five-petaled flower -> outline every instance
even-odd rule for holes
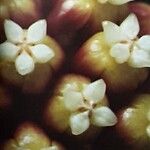
[[[2,59],[12,62],[15,62],[16,69],[19,74],[21,75],[25,75],[33,71],[35,63],[45,63],[47,62],[54,57],[55,54],[54,53],[52,49],[45,44],[42,44],[42,40],[46,37],[46,31],[47,27],[46,20],[40,20],[34,23],[26,30],[14,22],[10,20],[5,20],[4,25],[5,32],[7,40],[4,43],[0,44],[0,55]]]
[[[115,5],[121,5],[127,3],[131,1],[134,1],[132,0],[96,0],[100,3],[104,3],[108,2]]]
[[[103,105],[102,102],[103,101],[105,96],[106,86],[105,82],[101,79],[87,85],[81,91],[77,91],[76,89],[72,87],[67,87],[69,88],[64,91],[64,102],[65,106],[71,113],[69,123],[71,128],[72,134],[77,135],[81,134],[82,133],[88,129],[90,125],[90,123],[96,126],[102,127],[105,126],[112,126],[116,124],[117,120],[117,119],[115,115],[108,107]]]
[[[117,25],[109,21],[105,21],[101,24],[103,25],[105,39],[108,44],[110,47],[110,55],[115,59],[117,63],[121,64],[122,63],[128,62],[129,65],[136,68],[150,67],[150,35],[145,35],[140,38],[137,37],[138,34],[140,29],[137,17],[133,14],[130,14],[121,24],[120,26]]]

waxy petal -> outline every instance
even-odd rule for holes
[[[125,41],[127,40],[127,37],[126,36],[122,31],[119,26],[112,22],[108,21],[103,21],[102,24],[104,32],[104,35],[107,43],[111,45],[118,42]]]
[[[138,49],[134,49],[136,50],[133,50],[130,57],[129,64],[130,65],[133,67],[137,68],[150,67],[150,52]]]
[[[137,42],[137,44],[141,49],[146,50],[150,52],[150,35],[144,35],[146,36],[142,36]]]
[[[20,75],[24,75],[28,74],[34,70],[34,63],[32,58],[25,52],[21,53],[17,58],[15,64],[17,70]]]
[[[83,101],[83,97],[81,93],[73,91],[69,91],[69,90],[65,92],[64,95],[64,102],[65,106],[68,110],[73,111],[77,110],[79,108],[84,104]]]
[[[0,58],[11,61],[15,61],[13,60],[15,59],[20,48],[15,45],[12,43],[5,41],[7,42],[5,42],[1,44],[0,45]]]
[[[46,45],[44,44],[37,44],[37,45],[30,47],[31,51],[36,62],[41,63],[46,63],[47,62],[54,57],[55,54],[54,53],[52,49]]]
[[[123,44],[120,43],[116,44],[112,47],[110,51],[110,55],[115,58],[116,62],[120,64],[126,62],[130,56],[129,44]]]
[[[89,119],[89,115],[88,117],[89,111],[87,111],[85,112],[73,115],[70,117],[70,125],[72,133],[72,134],[77,135],[81,134],[82,133],[88,129],[90,124]]]
[[[27,42],[30,43],[35,43],[41,41],[46,35],[47,25],[46,20],[42,19],[44,20],[40,20],[34,23],[28,28],[27,33]]]
[[[24,37],[24,32],[22,28],[17,24],[14,22],[10,20],[5,20],[4,24],[4,28],[7,40],[11,42],[16,43],[22,42],[22,41]]]
[[[140,29],[138,20],[136,16],[134,15],[136,14],[130,14],[122,23],[120,26],[120,27],[123,32],[128,38],[129,39],[131,40],[136,38],[138,34]]]
[[[134,1],[132,0],[108,0],[111,4],[120,5],[127,3],[131,1]]]
[[[112,126],[116,124],[117,122],[117,118],[113,112],[108,107],[102,106],[104,107],[97,108],[92,111],[93,124],[97,126],[103,127],[104,126]]]
[[[104,97],[106,89],[106,85],[104,81],[101,79],[99,80],[98,80],[88,85],[83,91],[83,95],[86,100],[91,102],[96,103],[102,100]]]

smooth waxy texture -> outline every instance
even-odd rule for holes
[[[134,3],[130,3],[128,6],[129,10],[131,13],[135,13],[137,16],[139,21],[140,29],[140,35],[142,35],[149,34],[150,36],[150,18],[149,20],[150,16],[150,5],[145,3],[140,2],[136,2]]]
[[[41,1],[39,0],[1,0],[0,3],[0,9],[1,11],[0,18],[5,19],[11,18],[13,20],[20,24],[24,27],[26,27],[33,23],[34,22],[38,20],[39,20],[42,15],[41,11],[42,7]]]
[[[0,38],[0,42],[6,41],[5,40],[5,36],[3,24],[5,19],[11,19],[16,22],[20,24],[22,27],[26,28],[33,23],[38,20],[42,17],[42,5],[41,0],[1,0],[0,3],[0,31],[1,35]]]
[[[129,13],[128,9],[127,4],[119,5],[115,5],[108,2],[104,3],[101,3],[96,0],[94,1],[95,3],[93,9],[91,20],[93,20],[94,26],[97,32],[98,31],[102,31],[102,28],[101,23],[106,20],[108,20],[116,23],[120,22],[119,23],[123,20],[123,18],[127,17],[127,16]]]
[[[62,146],[56,142],[49,139],[43,132],[43,131],[34,125],[30,123],[27,123],[20,126],[15,133],[14,138],[9,140],[4,146],[3,150],[22,150],[20,149],[24,150],[28,149],[33,150],[63,150]]]
[[[105,20],[105,19],[116,22],[120,22],[123,18],[123,17],[127,16],[128,12],[127,6],[126,4],[122,5],[113,5],[109,3],[104,4],[99,2],[96,0],[58,0],[55,6],[49,14],[48,19],[47,18],[48,22],[49,29],[48,31],[49,35],[55,38],[66,49],[71,48],[69,49],[74,48],[73,46],[77,47],[82,43],[80,42],[86,39],[92,34],[102,29],[101,26],[101,22]],[[76,33],[82,33],[82,35],[81,36]],[[81,41],[78,40],[80,39]]]
[[[21,75],[25,75],[31,73],[34,69],[34,64],[37,63],[46,63],[55,56],[54,51],[49,47],[41,42],[46,36],[46,31],[47,27],[46,20],[40,20],[31,25],[28,29],[29,30],[23,30],[19,25],[14,22],[10,20],[5,20],[4,26],[7,39],[5,43],[0,44],[0,49],[1,59],[9,61],[15,62],[16,69],[19,74]],[[38,34],[37,32],[38,29]]]
[[[46,21],[44,20],[40,20],[31,25],[28,29],[29,30],[24,30],[17,24],[7,19],[5,23],[6,33],[8,40],[0,45],[1,69],[1,75],[4,81],[9,84],[14,85],[18,87],[21,87],[24,92],[33,93],[35,93],[43,91],[54,73],[57,71],[61,64],[64,56],[62,51],[58,44],[51,38],[45,35],[46,33]],[[12,34],[15,34],[15,39],[13,38]],[[40,32],[36,32],[37,29]]]
[[[132,90],[136,88],[147,78],[148,74],[148,69],[145,68],[150,66],[149,40],[150,42],[150,35],[145,35],[139,38],[136,36],[139,32],[139,24],[137,18],[134,14],[130,14],[119,26],[109,21],[105,21],[102,23],[104,31],[96,34],[87,41],[80,49],[77,53],[75,57],[75,65],[77,65],[78,71],[80,67],[81,72],[87,74],[91,76],[97,76],[101,75],[109,85],[108,87],[114,92],[118,92]],[[80,60],[80,64],[78,64],[78,60]],[[131,82],[133,84],[127,84]]]
[[[135,14],[130,14],[121,24],[120,26],[117,25],[109,21],[105,21],[101,24],[103,24],[104,34],[106,42],[110,47],[110,55],[114,58],[117,63],[121,64],[127,62],[131,67],[138,68],[150,67],[150,46],[149,48],[150,42],[150,35],[145,35],[139,38],[138,39],[138,34],[140,29],[138,20]]]
[[[64,47],[68,49],[69,46],[73,46],[71,45],[76,41],[74,41],[76,37],[77,33],[87,22],[91,14],[91,12],[93,8],[93,2],[90,0],[58,0],[56,4],[55,2],[55,8],[51,10],[47,19],[49,28],[48,31],[49,35],[53,37]]]
[[[150,143],[149,129],[150,123],[150,94],[142,94],[144,95],[139,95],[133,99],[133,101],[132,105],[122,111],[122,112],[119,116],[120,120],[119,118],[118,130],[120,134],[121,132],[123,136],[127,138],[127,140],[130,140],[130,143],[134,144],[134,146],[140,149],[149,149],[150,147],[149,143]]]
[[[132,90],[138,87],[139,83],[140,84],[147,78],[148,74],[148,70],[144,68],[139,69],[131,67],[126,63],[120,64],[116,63],[116,62],[112,56],[111,58],[110,52],[110,48],[108,44],[106,43],[105,38],[103,33],[97,33],[92,37],[85,43],[84,44],[77,53],[75,57],[75,64],[73,65],[77,65],[78,71],[82,73],[87,74],[91,76],[97,76],[101,75],[104,79],[107,84],[109,89],[114,92],[120,92]],[[80,60],[80,64],[79,61],[77,61]]]
[[[58,86],[56,94],[51,100],[50,104],[46,113],[47,118],[51,119],[52,122],[57,129],[58,130],[63,131],[69,128],[71,129],[71,133],[75,135],[79,135],[88,130],[91,125],[98,126],[98,127],[111,126],[115,125],[117,121],[117,119],[115,115],[110,109],[107,105],[107,101],[105,97],[105,93],[106,87],[105,83],[102,79],[91,83],[85,78],[81,76],[75,75],[68,75],[61,80],[60,86]],[[61,125],[60,123],[61,120]]]

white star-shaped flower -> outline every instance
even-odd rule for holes
[[[55,54],[51,48],[44,44],[42,44],[42,40],[46,37],[46,33],[47,25],[46,20],[40,20],[34,23],[26,30],[14,22],[10,20],[5,20],[4,24],[4,28],[7,40],[4,43],[0,44],[0,57],[5,60],[13,62],[15,62],[16,69],[19,74],[21,75],[25,75],[33,71],[35,63],[44,63],[48,62],[51,58],[53,58]]]
[[[121,5],[127,3],[131,1],[134,1],[132,0],[96,0],[100,3],[104,3],[108,2],[115,5]]]
[[[128,62],[129,65],[136,68],[150,67],[150,35],[145,35],[140,38],[138,38],[138,34],[140,29],[138,20],[135,14],[131,14],[122,22],[123,23],[119,26],[109,21],[105,21],[101,24],[103,25],[105,39],[108,44],[111,48],[110,49],[110,55],[115,59],[117,63],[121,64],[122,63]]]
[[[104,106],[101,105],[101,102],[105,95],[106,87],[106,86],[105,82],[101,79],[102,80],[98,80],[86,86],[85,87],[81,92],[77,91],[76,90],[72,88],[68,89],[64,92],[64,103],[66,108],[72,113],[70,117],[70,125],[72,133],[72,134],[77,135],[81,134],[82,133],[88,129],[90,125],[90,123],[94,125],[102,127],[105,126],[111,126],[116,124],[117,120],[116,116],[115,115],[108,107]]]

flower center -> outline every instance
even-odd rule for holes
[[[15,44],[18,48],[19,46],[18,57],[21,53],[25,52],[29,54],[28,55],[32,56],[32,51],[31,53],[30,47],[36,45],[33,43],[31,43],[27,41],[27,30],[24,30],[23,34],[23,38],[22,41],[19,42]]]
[[[123,44],[128,44],[129,46],[130,53],[134,48],[135,46],[139,46],[135,43],[139,40],[138,39],[137,37],[131,40],[123,41],[119,42]]]
[[[33,46],[26,43],[18,43],[20,44],[16,44],[20,49],[18,52],[18,57],[21,53],[25,52],[29,54],[31,57],[32,54],[30,48],[30,46]]]
[[[78,110],[82,112],[85,111],[89,110],[87,111],[91,112],[93,110],[96,105],[93,101],[88,101],[85,99],[84,98],[84,103]]]
[[[20,48],[20,50],[18,52],[18,57],[21,53],[25,52],[29,54],[28,55],[32,56],[32,51],[31,53],[30,47],[35,45],[35,44],[27,42],[26,33],[25,31],[24,36],[24,37],[22,41],[17,43],[16,42],[16,46]]]

